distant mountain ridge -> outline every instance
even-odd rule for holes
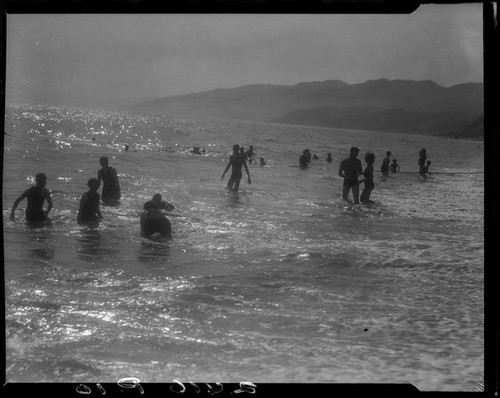
[[[348,108],[328,107],[319,107],[310,109],[291,112],[274,121],[277,122],[291,124],[330,127],[334,126],[338,128],[393,132],[401,132],[419,134],[426,134],[445,135],[452,131],[460,131],[474,121],[476,117],[459,112],[443,112],[435,113],[427,112],[409,111],[396,108],[383,110],[371,108],[353,107]]]
[[[205,92],[161,98],[156,100],[143,102],[134,106],[133,110],[151,113],[172,114],[274,122],[330,127],[391,131],[428,134],[446,134],[452,131],[462,131],[483,113],[483,83],[465,83],[446,88],[431,81],[395,80],[379,79],[357,84],[349,84],[340,80],[330,80],[319,82],[305,82],[290,86],[265,84],[248,85],[229,89],[217,89]]]

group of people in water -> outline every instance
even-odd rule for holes
[[[375,187],[373,174],[374,170],[375,155],[369,151],[365,154],[366,167],[363,171],[361,161],[357,158],[360,151],[358,147],[351,147],[349,157],[341,162],[338,174],[343,180],[342,199],[349,202],[349,193],[352,191],[353,200],[355,204],[363,203],[364,204],[371,204],[375,203],[370,198],[371,193]],[[396,173],[401,171],[396,159],[391,159],[392,153],[387,151],[381,166],[381,172],[384,177],[389,177],[389,172]],[[427,160],[427,156],[426,149],[424,148],[420,151],[418,160],[419,168],[419,174],[425,180],[430,173],[429,168],[431,161]],[[364,182],[364,188],[360,196],[359,191],[359,184]],[[327,160],[332,156],[329,152]],[[363,180],[358,178],[363,175]]]
[[[77,216],[77,223],[81,225],[87,225],[95,228],[103,218],[100,208],[100,204],[108,206],[116,206],[120,204],[121,194],[119,180],[116,170],[110,166],[108,158],[104,156],[100,158],[101,169],[97,172],[97,178],[90,178],[87,183],[89,190],[81,195]],[[49,221],[48,216],[53,207],[50,191],[46,188],[47,176],[43,173],[38,173],[35,177],[35,185],[23,192],[14,202],[10,215],[10,220],[15,220],[15,211],[22,200],[27,199],[27,206],[25,214],[27,222],[32,225],[40,225]],[[171,235],[171,225],[169,220],[162,214],[161,210],[173,211],[175,206],[163,200],[160,194],[155,194],[152,199],[144,204],[140,220],[142,237],[150,238],[155,232],[165,237]],[[101,195],[97,192],[102,182],[102,188]],[[43,206],[46,200],[48,205],[45,211]]]
[[[118,175],[115,169],[109,165],[109,159],[103,155],[100,159],[101,168],[97,174],[97,178],[90,178],[87,183],[89,190],[81,195],[77,217],[78,224],[93,227],[97,226],[103,217],[100,208],[100,204],[108,206],[116,206],[120,204],[121,193]],[[43,173],[38,173],[35,177],[35,185],[24,191],[14,202],[10,215],[10,220],[15,220],[15,211],[22,200],[27,199],[27,207],[25,213],[27,222],[33,225],[39,225],[49,221],[48,216],[53,207],[50,191],[46,188],[47,176]],[[141,233],[143,237],[150,238],[153,234],[158,233],[165,238],[171,234],[171,223],[160,210],[173,211],[175,206],[163,200],[161,194],[157,193],[153,198],[145,203],[140,218]],[[233,191],[238,191],[242,175],[242,168],[245,167],[249,185],[251,180],[247,164],[247,160],[251,162],[254,158],[253,145],[246,153],[237,143],[233,148],[233,153],[230,157],[229,162],[221,178],[223,179],[228,170],[232,168],[230,177],[227,186]],[[45,201],[48,203],[47,210],[43,208]],[[260,158],[261,165],[265,164],[264,158]],[[97,192],[102,183],[101,195]]]
[[[316,160],[320,159],[319,158],[316,154],[311,154],[311,153],[309,149],[305,149],[302,154],[299,158],[299,167],[304,169],[305,167],[306,169],[311,162],[311,159]],[[332,156],[331,158],[331,153],[329,153],[326,160],[330,164],[333,160]]]
[[[119,182],[117,173],[115,169],[109,165],[109,159],[104,156],[100,158],[101,169],[97,172],[97,178],[90,178],[87,183],[89,190],[83,194],[80,200],[77,216],[77,222],[80,224],[87,224],[91,225],[99,222],[102,218],[102,214],[100,210],[100,202],[106,205],[115,206],[119,204],[121,195]],[[35,177],[35,185],[24,191],[14,202],[10,215],[11,220],[15,220],[15,212],[20,202],[26,198],[27,199],[26,220],[31,223],[42,223],[48,221],[48,216],[53,207],[52,199],[49,191],[46,187],[47,177],[44,173],[38,173]],[[47,210],[43,211],[43,205],[46,200],[48,204]],[[97,192],[102,182],[102,190],[101,195]]]
[[[90,178],[87,183],[89,190],[83,194],[80,200],[77,218],[78,224],[83,225],[96,226],[103,217],[100,208],[100,203],[107,206],[116,206],[120,204],[121,193],[118,175],[115,169],[109,165],[109,160],[105,155],[99,159],[101,167],[97,174],[97,178]],[[349,157],[341,161],[338,175],[343,178],[342,198],[347,201],[351,191],[354,203],[374,204],[370,197],[371,193],[375,187],[373,174],[374,170],[375,155],[369,151],[365,155],[366,166],[364,170],[358,156],[360,151],[358,147],[351,147]],[[22,200],[27,199],[27,207],[25,212],[26,220],[30,223],[43,223],[48,221],[48,216],[53,207],[50,191],[46,188],[47,176],[43,173],[38,173],[35,178],[35,185],[24,191],[14,202],[10,215],[11,220],[15,220],[15,211]],[[141,231],[142,236],[149,238],[157,232],[162,236],[169,236],[171,232],[171,223],[160,210],[173,211],[175,206],[163,200],[161,194],[156,193],[152,199],[144,204],[140,219]],[[226,188],[234,192],[238,192],[244,169],[246,171],[248,185],[252,183],[247,162],[252,162],[255,157],[252,145],[246,152],[236,143],[221,177],[222,181],[230,168],[231,172]],[[392,153],[388,151],[382,163],[381,171],[384,176],[389,175],[389,171],[397,173],[400,169],[396,159],[391,160]],[[418,161],[419,173],[424,179],[430,174],[429,167],[431,163],[427,158],[426,149],[421,149]],[[312,156],[310,151],[306,148],[300,157],[299,161],[300,167],[305,168],[309,165],[312,159],[319,159],[316,155]],[[325,161],[330,163],[334,160],[329,152]],[[360,196],[359,187],[360,183],[365,183]],[[260,165],[265,164],[264,158],[260,157]],[[98,190],[102,182],[102,190],[100,196]],[[47,202],[47,211],[42,207]]]

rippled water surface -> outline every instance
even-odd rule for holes
[[[7,381],[113,382],[124,376],[136,376],[143,382],[170,382],[174,379],[229,382],[410,382],[422,390],[472,390],[483,369],[483,144],[435,137],[334,130],[261,123],[126,114],[79,109],[20,105],[7,107],[4,158],[4,244],[6,295]],[[376,153],[376,171],[386,150],[391,150],[404,172],[383,181],[376,172],[375,207],[346,208],[340,201],[341,182],[337,167],[353,144]],[[76,225],[77,206],[89,178],[96,176],[102,155],[107,155],[119,174],[122,190],[121,204],[118,208],[103,207],[104,222],[94,231]],[[24,224],[22,210],[14,223],[8,219],[9,209],[16,197],[33,183],[35,173],[46,172],[54,204],[51,227],[30,228]],[[177,207],[171,216],[174,237],[167,241],[148,241],[139,236],[139,216],[142,204],[157,192]],[[229,194],[220,178],[234,143],[253,148],[269,162],[266,166],[250,164],[251,186],[243,180],[239,194]],[[426,146],[435,174],[424,183],[416,175],[418,151]],[[319,156],[306,171],[297,168],[299,155],[306,147]],[[208,150],[202,157],[189,152],[194,145]],[[327,151],[333,154],[333,164],[324,163]],[[125,144],[130,145],[131,152],[122,151]]]

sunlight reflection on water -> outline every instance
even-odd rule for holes
[[[4,220],[8,380],[25,381],[117,380],[124,373],[136,375],[147,382],[169,377],[238,382],[242,378],[260,382],[410,382],[422,389],[468,389],[483,370],[483,211],[482,145],[425,136],[405,136],[404,143],[394,140],[398,135],[377,133],[377,147],[366,148],[374,133],[341,131],[261,123],[149,116],[67,108],[22,106],[8,109],[6,122],[13,134],[5,139],[4,201],[8,207],[41,169],[47,173],[54,200],[53,226],[30,230],[23,225],[20,213],[15,224]],[[415,174],[401,173],[381,182],[377,173],[373,198],[380,206],[348,209],[339,200],[342,181],[336,177],[338,162],[346,156],[351,143],[380,154],[390,147],[404,171],[414,171],[420,147],[427,146],[437,175],[424,183]],[[102,207],[104,218],[98,229],[84,229],[75,224],[78,202],[88,178],[97,174],[101,155],[106,154],[119,173],[123,198],[119,208]],[[158,191],[177,208],[171,215],[173,238],[163,243],[140,238],[138,220],[143,203]],[[252,185],[242,183],[240,194],[227,193],[220,178],[233,142],[253,147],[269,161],[267,167],[251,164]],[[321,156],[307,171],[294,167],[305,146]],[[189,153],[194,145],[207,149],[206,156]],[[322,160],[327,151],[334,155],[333,165]],[[124,144],[130,144],[132,151],[124,153]],[[455,157],[447,155],[452,145]]]

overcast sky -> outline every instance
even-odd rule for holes
[[[459,5],[424,5],[410,15],[138,15],[7,15],[7,102],[63,103],[96,103],[103,101],[154,98],[260,83],[293,85],[299,82],[339,79],[351,84],[379,78],[396,79],[431,80],[445,86],[468,82],[482,82],[482,4],[463,4]]]

